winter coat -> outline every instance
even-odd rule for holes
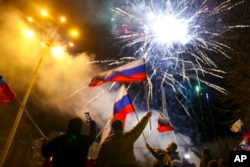
[[[85,167],[87,155],[88,155],[89,148],[94,141],[95,137],[94,132],[96,125],[94,122],[94,124],[90,124],[90,133],[87,135],[82,135],[84,134],[70,132],[55,138],[52,140],[47,144],[46,143],[42,145],[42,149],[41,152],[44,157],[53,157],[52,162],[52,167]]]
[[[97,159],[97,167],[135,167],[136,161],[133,148],[134,142],[136,141],[143,131],[149,119],[149,116],[145,115],[138,124],[129,131],[127,132],[123,132],[122,130],[118,131],[114,131],[110,136],[105,139],[101,146]]]

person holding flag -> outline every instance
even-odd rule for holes
[[[113,111],[113,115],[109,118],[105,126],[104,126],[102,135],[101,139],[101,143],[103,142],[106,137],[110,135],[112,131],[111,126],[111,122],[118,119],[123,122],[123,127],[125,124],[126,118],[129,113],[131,113],[135,112],[135,110],[131,100],[128,94],[124,85],[124,83],[119,89],[117,94],[115,100]]]
[[[130,130],[126,132],[124,132],[124,126],[122,121],[118,119],[114,120],[113,121],[111,125],[112,129],[112,131],[111,135],[106,138],[101,145],[101,146],[96,162],[97,167],[135,167],[136,165],[136,159],[133,150],[134,143],[142,133],[148,121],[151,116],[151,112],[147,112],[145,116],[141,119],[139,123]]]

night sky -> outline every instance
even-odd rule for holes
[[[97,122],[100,128],[104,125],[107,119],[112,113],[113,102],[118,86],[109,89],[111,83],[95,88],[87,88],[92,76],[101,71],[115,67],[115,65],[102,60],[118,60],[119,63],[121,57],[133,56],[133,49],[139,46],[134,46],[130,48],[123,48],[121,43],[116,40],[114,35],[117,30],[112,20],[112,13],[109,7],[120,6],[125,8],[127,7],[110,0],[62,0],[58,1],[54,0],[2,0],[0,4],[0,12],[4,14],[0,18],[0,49],[1,53],[0,60],[0,74],[4,76],[9,84],[17,94],[20,99],[22,99],[27,86],[42,50],[39,46],[40,40],[35,40],[30,42],[22,39],[18,32],[23,27],[30,26],[26,19],[29,15],[38,19],[38,27],[41,25],[46,28],[46,32],[55,24],[61,41],[65,41],[69,40],[68,29],[75,26],[79,31],[79,37],[73,39],[75,47],[65,49],[65,58],[56,62],[50,55],[46,55],[39,70],[38,76],[35,83],[26,106],[31,115],[46,136],[65,130],[67,122],[71,117],[78,116],[83,118],[84,112],[88,111]],[[181,93],[177,94],[171,89],[171,86],[166,85],[167,109],[169,113],[170,120],[176,129],[176,136],[170,134],[160,134],[154,131],[145,133],[151,143],[156,146],[165,147],[167,142],[173,140],[177,140],[179,144],[185,146],[180,148],[181,152],[185,152],[187,145],[199,148],[201,144],[200,140],[213,140],[215,134],[219,136],[234,135],[229,130],[231,124],[233,119],[231,115],[223,112],[219,113],[215,112],[221,104],[218,100],[221,93],[207,86],[203,86],[199,96],[195,90],[196,81],[192,81],[192,86],[186,89],[180,87],[188,98],[185,101]],[[0,122],[5,125],[0,127],[0,136],[7,136],[19,106],[18,101],[14,101],[7,105],[0,106]],[[143,83],[137,83],[131,86],[129,92],[141,117],[147,109],[145,98],[145,92],[143,92]],[[158,81],[159,77],[157,75],[151,79],[154,86],[153,93],[154,98],[150,103],[153,114],[152,122],[153,128],[156,126],[156,116],[157,112],[162,110],[162,99],[160,89],[161,85]],[[35,128],[28,127],[29,121],[24,112],[23,120],[16,135],[24,138],[33,136],[37,138],[41,137]],[[45,21],[39,18],[39,9],[46,8],[50,14],[50,21]],[[225,80],[210,76],[200,76],[207,79],[213,83],[224,84]],[[64,15],[67,19],[66,25],[58,25],[56,19],[60,15]],[[178,102],[174,101],[174,97],[178,97],[187,106],[188,114]],[[211,6],[220,4],[224,0],[212,0],[207,2]],[[217,55],[211,55],[211,59],[221,60],[220,65],[224,63],[226,58],[218,58]],[[133,125],[137,121],[132,116],[128,118],[128,125]],[[144,147],[144,141],[140,139],[137,145]],[[45,33],[39,32],[41,39]],[[239,106],[230,106],[236,110]],[[86,123],[84,126],[85,131],[88,126]],[[99,63],[92,63],[97,60]],[[205,96],[209,94],[209,99]],[[218,24],[223,22],[217,21]],[[29,129],[30,131],[22,129]]]

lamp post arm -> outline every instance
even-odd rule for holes
[[[18,126],[20,121],[29,96],[32,89],[33,85],[35,81],[40,67],[43,60],[45,54],[50,44],[49,42],[46,42],[45,48],[44,48],[34,72],[27,88],[22,102],[20,106],[16,117],[9,135],[3,150],[0,159],[0,167],[2,167],[7,156],[9,149],[11,145],[16,132]]]

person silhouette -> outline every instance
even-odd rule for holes
[[[136,159],[133,151],[134,149],[133,147],[134,143],[142,133],[148,121],[151,116],[151,112],[147,112],[147,114],[141,119],[139,123],[130,130],[126,132],[125,133],[123,127],[123,122],[119,120],[115,120],[113,121],[111,126],[113,131],[110,136],[109,136],[105,139],[101,145],[101,147],[96,161],[97,163],[97,167],[135,167],[136,165]]]
[[[96,130],[95,132],[96,125],[95,121],[92,120],[88,123],[90,123],[89,133],[87,134],[81,134],[81,133],[83,122],[80,117],[75,117],[77,118],[73,118],[69,121],[66,133],[60,136],[56,137],[50,141],[49,141],[45,138],[43,143],[42,145],[41,152],[42,156],[47,157],[52,157],[52,167],[85,167],[87,157],[89,149],[91,145],[94,141],[96,136]]]

